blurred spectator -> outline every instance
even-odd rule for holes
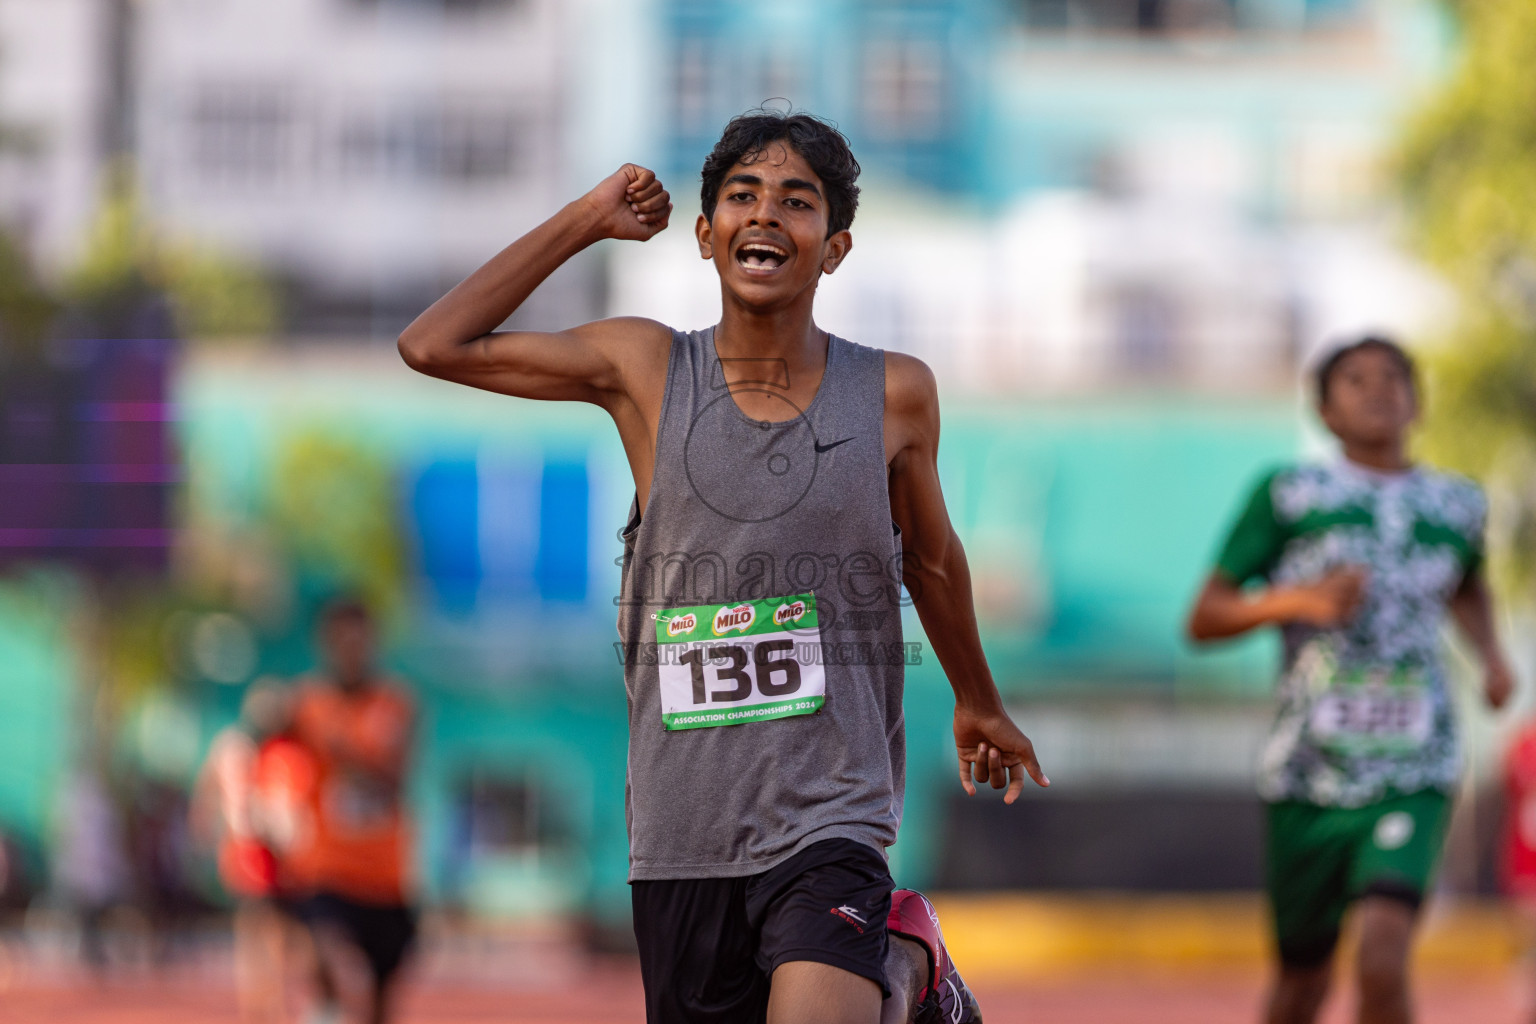
[[[319,957],[350,1017],[362,1024],[378,1024],[389,1018],[396,974],[414,942],[417,916],[407,900],[406,866],[409,855],[409,829],[402,793],[409,757],[415,713],[414,703],[400,685],[379,675],[375,662],[375,631],[372,615],[362,603],[348,600],[332,604],[323,615],[319,631],[324,660],[323,672],[302,681],[294,713],[294,735],[314,754],[318,768],[314,837],[299,869],[314,892],[304,907]]]
[[[79,767],[66,783],[59,811],[59,837],[54,869],[54,881],[63,904],[77,918],[81,933],[81,954],[89,965],[98,971],[107,966],[103,926],[110,911],[126,904],[132,895],[132,871],[125,847],[122,816],[105,784],[101,767],[93,762]]]
[[[0,831],[0,910],[19,910],[24,908],[33,894],[33,876],[29,870],[23,849],[15,839],[4,831]]]
[[[139,919],[150,946],[143,951],[158,962],[172,954],[176,940],[186,935],[195,918],[211,908],[192,885],[193,857],[192,842],[188,824],[190,795],[182,787],[148,777],[133,779],[132,803],[126,833],[127,845],[138,901]]]
[[[1532,975],[1528,989],[1529,1019],[1536,1020],[1536,718],[1524,724],[1514,735],[1505,753],[1503,772],[1505,792],[1505,818],[1501,849],[1501,880],[1504,891],[1510,898],[1520,919],[1527,948],[1526,966]]]
[[[279,686],[259,681],[247,692],[238,721],[215,736],[193,794],[192,825],[199,839],[216,845],[220,880],[237,902],[234,919],[236,985],[242,1020],[253,1024],[286,1020],[285,983],[291,964],[311,953],[297,914],[300,896],[288,862],[312,833],[309,812],[316,771],[312,756],[290,737],[291,695]]]

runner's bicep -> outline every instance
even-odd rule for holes
[[[571,332],[495,332],[470,341],[430,360],[411,364],[419,371],[441,379],[515,397],[546,400],[597,401],[611,383],[611,366],[603,359],[601,349]]]
[[[889,477],[889,489],[892,518],[902,535],[905,575],[941,571],[948,563],[958,544],[943,496],[935,455],[931,450],[909,449],[892,461]]]
[[[559,332],[510,331],[491,333],[449,349],[435,350],[429,358],[416,358],[409,363],[419,371],[435,377],[515,397],[559,401],[581,401],[604,405],[623,389],[622,363],[627,349],[652,349],[662,326],[636,317],[598,321]]]
[[[930,368],[915,358],[895,353],[886,353],[885,437],[888,456],[888,486],[893,520],[902,532],[905,551],[934,566],[943,562],[955,539],[943,496],[937,462],[940,426],[936,380]]]

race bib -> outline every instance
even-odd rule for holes
[[[815,595],[805,594],[730,604],[665,609],[657,614],[658,667],[663,722],[667,731],[747,724],[815,713],[824,705],[825,687]]]
[[[1431,735],[1433,711],[1428,688],[1420,683],[1408,681],[1373,681],[1368,683],[1335,685],[1318,698],[1311,711],[1310,721],[1312,732],[1324,746],[1350,753],[1405,753],[1418,749]]]
[[[347,832],[364,832],[391,826],[398,806],[394,786],[351,774],[342,774],[330,781],[323,795],[326,811],[334,827]]]

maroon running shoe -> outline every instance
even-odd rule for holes
[[[920,993],[914,1021],[918,1024],[981,1024],[982,1016],[976,999],[963,982],[946,949],[935,909],[923,895],[913,890],[898,889],[892,892],[892,904],[887,924],[890,933],[921,944],[929,955],[929,971],[927,985]]]

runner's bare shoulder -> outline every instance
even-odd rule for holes
[[[938,402],[936,378],[930,367],[921,359],[904,353],[885,351],[885,403],[884,426],[887,462],[915,444],[927,443],[936,445],[938,430]]]
[[[899,410],[910,412],[923,410],[936,401],[937,395],[936,378],[931,368],[922,360],[905,352],[884,351],[886,404],[896,406]]]

